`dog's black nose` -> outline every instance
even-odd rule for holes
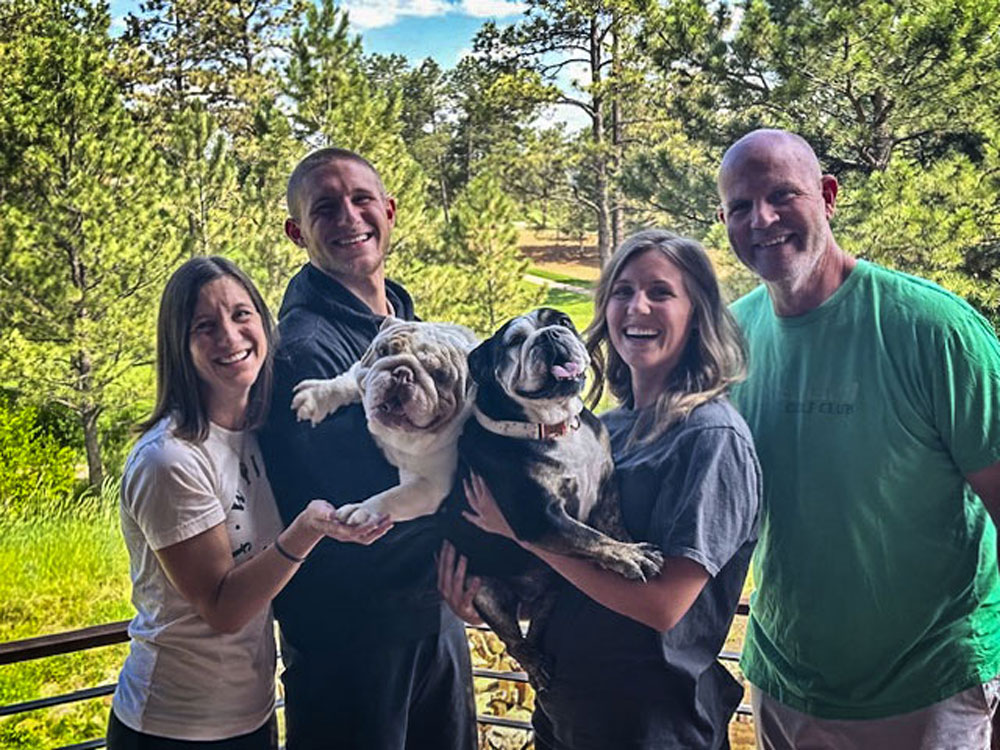
[[[399,366],[393,370],[392,374],[395,379],[402,383],[413,383],[413,373],[410,368],[403,366]]]

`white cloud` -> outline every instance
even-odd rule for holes
[[[444,0],[349,0],[341,5],[349,14],[351,25],[359,29],[369,29],[391,25],[403,17],[431,17],[445,14],[454,7]]]
[[[478,18],[503,17],[521,14],[527,10],[527,4],[513,0],[461,0],[460,9],[466,15]]]
[[[389,26],[406,17],[432,17],[455,13],[475,18],[498,18],[521,14],[527,9],[527,5],[517,0],[345,0],[341,7],[348,11],[351,25],[359,30]]]

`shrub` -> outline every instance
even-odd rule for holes
[[[16,407],[6,401],[0,401],[0,523],[14,521],[39,514],[63,510],[73,495],[74,484],[75,452],[70,448],[64,446],[40,427],[37,410],[34,406]]]

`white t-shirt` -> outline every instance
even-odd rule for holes
[[[207,439],[199,445],[174,437],[172,419],[164,418],[140,438],[128,457],[122,482],[120,512],[122,530],[129,553],[133,604],[138,612],[128,628],[132,643],[113,698],[113,711],[126,726],[143,733],[175,739],[203,741],[225,739],[252,732],[268,720],[274,709],[275,648],[270,607],[260,613],[235,634],[215,632],[171,584],[154,551],[188,539],[224,522],[237,566],[270,545],[282,528],[255,436],[250,432],[232,432],[212,424]]]

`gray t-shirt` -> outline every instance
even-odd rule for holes
[[[562,590],[545,634],[545,648],[553,661],[552,686],[536,698],[535,728],[542,745],[577,750],[627,750],[643,748],[716,748],[724,745],[728,723],[741,698],[743,689],[717,660],[735,612],[756,538],[762,479],[748,428],[726,399],[719,399],[701,406],[654,441],[624,447],[638,413],[620,408],[601,417],[610,432],[626,526],[634,539],[658,544],[668,557],[684,557],[700,563],[712,576],[683,619],[669,632],[661,633],[609,610],[567,584]]]

